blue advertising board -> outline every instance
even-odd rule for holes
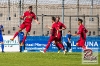
[[[28,36],[25,43],[25,49],[29,51],[39,52],[39,51],[44,49],[45,48],[48,41],[49,37],[45,36]],[[98,48],[99,53],[100,51],[100,43],[99,45],[100,41],[100,37],[96,36],[98,37],[94,36],[96,37],[87,37],[86,43],[85,43],[87,47],[92,48]],[[83,50],[81,48],[76,46],[76,43],[79,38],[80,37],[72,37],[71,40],[72,52],[80,52]],[[51,44],[48,50],[46,51],[51,52],[57,52],[58,50],[56,46],[52,43]],[[63,36],[62,41],[65,47],[67,46],[65,41],[66,39],[66,37],[64,37]]]

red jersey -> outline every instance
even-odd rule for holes
[[[36,15],[32,12],[26,11],[23,16],[25,18],[24,21],[25,22],[32,23],[33,18],[36,19]]]
[[[58,30],[63,28],[67,28],[66,27],[63,23],[59,22],[56,22],[56,29]],[[62,31],[60,31],[57,33],[62,35]]]
[[[56,24],[57,23],[53,23],[52,26],[51,32],[51,36],[56,36],[57,35]]]
[[[80,39],[86,40],[86,33],[88,32],[86,28],[85,29],[84,25],[80,25],[78,31],[77,35],[78,33],[80,35]]]

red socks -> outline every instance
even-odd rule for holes
[[[26,39],[26,37],[25,35],[22,41],[22,43],[24,43]]]
[[[20,32],[17,32],[15,33],[13,38],[15,38],[18,34]]]
[[[64,45],[61,43],[57,43],[60,49],[65,50]]]

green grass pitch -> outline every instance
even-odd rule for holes
[[[100,66],[100,52],[98,56],[99,58],[98,64],[82,64],[82,60],[81,57],[82,59],[82,54],[80,53],[68,53],[65,55],[62,53],[57,54],[57,53],[50,52],[44,53],[46,54],[35,52],[21,53],[18,52],[14,53],[9,52],[5,53],[1,53],[0,51],[0,66]]]

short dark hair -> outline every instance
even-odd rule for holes
[[[30,8],[32,8],[32,6],[27,7]]]
[[[52,17],[52,20],[55,21],[56,21],[56,19],[53,15]]]
[[[69,30],[67,31],[71,33],[71,31]]]
[[[58,17],[57,15],[56,18],[60,19],[59,15]]]
[[[79,20],[82,24],[83,20],[82,19],[78,19],[78,22]]]

